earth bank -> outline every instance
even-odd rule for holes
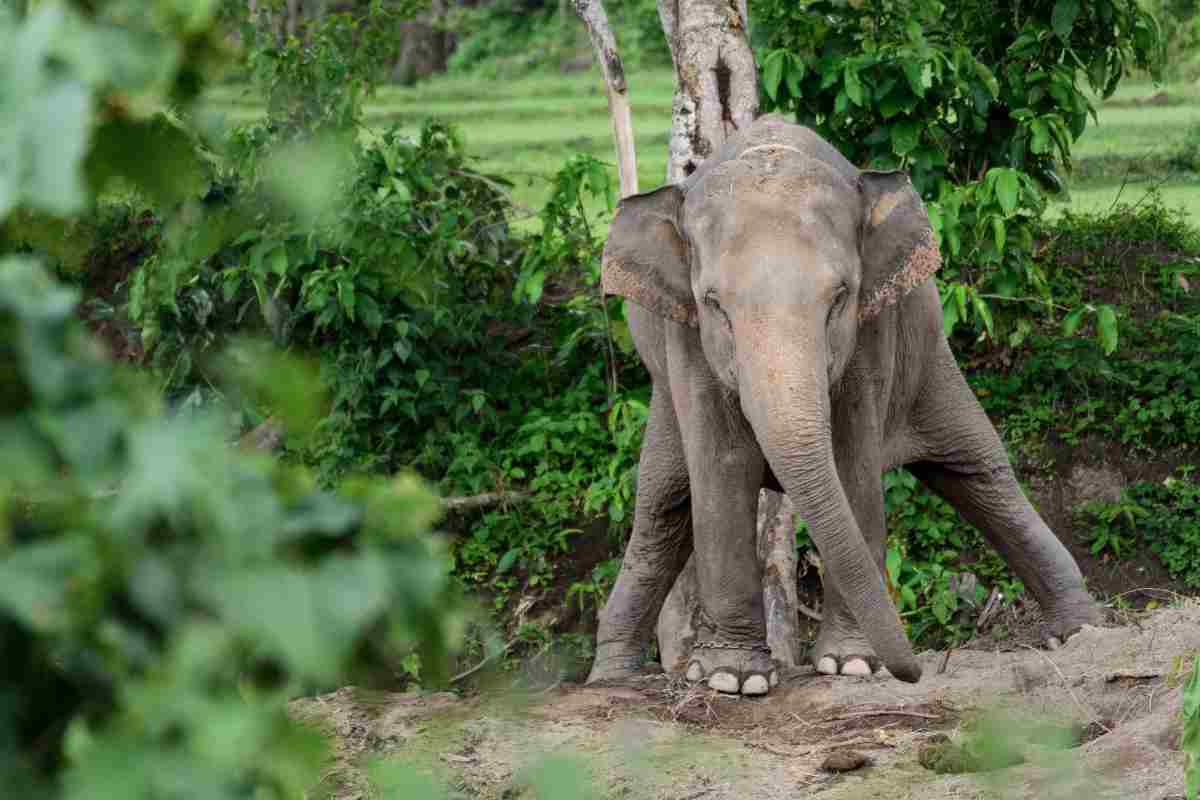
[[[1189,600],[1167,609],[1125,614],[1119,626],[1086,629],[1055,652],[1007,641],[920,655],[926,677],[911,686],[884,676],[867,679],[821,677],[808,668],[792,671],[770,697],[760,700],[720,696],[665,675],[645,678],[635,686],[601,688],[557,685],[530,694],[491,690],[462,696],[451,693],[370,694],[348,687],[327,695],[294,701],[293,713],[332,732],[338,746],[322,787],[329,797],[339,800],[376,797],[364,773],[372,761],[406,765],[447,785],[451,797],[508,798],[549,796],[549,790],[532,788],[539,769],[579,784],[579,791],[554,796],[699,800],[799,798],[923,798],[1131,798],[1162,800],[1183,796],[1183,756],[1179,749],[1181,685],[1200,646],[1200,603]],[[936,773],[922,766],[931,747],[950,747],[983,754],[1001,752],[1012,766],[973,773]],[[859,767],[844,773],[822,768],[831,757]]]

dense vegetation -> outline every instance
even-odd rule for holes
[[[446,80],[406,94],[380,87],[398,54],[395,26],[430,12],[413,3],[345,3],[281,28],[285,3],[177,3],[24,4],[0,15],[7,136],[0,175],[0,419],[5,463],[20,465],[0,478],[0,652],[0,777],[36,796],[154,796],[183,774],[192,782],[179,796],[297,796],[316,781],[321,741],[286,720],[288,697],[353,681],[380,685],[439,684],[451,649],[467,661],[561,648],[556,670],[575,675],[590,655],[590,625],[614,578],[629,522],[648,388],[617,302],[598,294],[598,257],[615,196],[607,140],[576,147],[531,194],[517,168],[497,175],[455,124],[421,118],[402,103],[420,92],[441,111],[480,96],[479,79],[538,71],[543,86],[584,47],[580,29],[558,4],[500,2],[455,11],[443,20],[459,33]],[[1193,221],[1151,199],[1045,220],[1046,193],[1072,180],[1071,156],[1092,110],[1130,70],[1156,70],[1158,50],[1182,47],[1194,10],[1184,2],[1153,7],[1172,21],[1158,40],[1156,22],[1131,2],[1022,4],[1019,25],[996,25],[977,3],[943,7],[925,0],[794,6],[761,0],[752,5],[765,104],[802,115],[862,164],[909,167],[927,198],[950,262],[942,278],[947,330],[983,405],[999,424],[1026,479],[1057,474],[1069,449],[1112,444],[1147,463],[1168,453],[1172,473],[1129,484],[1119,499],[1078,509],[1083,549],[1113,560],[1153,553],[1182,585],[1200,587],[1200,493],[1193,480],[1200,426],[1200,317],[1192,289],[1200,243]],[[884,479],[891,529],[887,576],[902,615],[921,643],[956,641],[975,633],[965,607],[995,587],[1011,599],[1022,590],[976,532],[902,470]],[[617,31],[635,69],[661,67],[666,57],[650,1],[614,5]],[[246,454],[232,442],[261,425],[283,433],[278,454]],[[427,534],[440,512],[413,472],[443,495],[468,500],[446,521],[447,538]],[[133,751],[146,765],[137,788],[119,768]],[[463,616],[461,593],[482,597],[489,613]],[[666,130],[648,130],[638,143],[662,149]],[[378,112],[384,98],[401,98],[399,115]],[[960,590],[965,571],[979,579],[971,599]],[[1190,145],[1181,139],[1170,154],[1185,163]],[[537,116],[538,97],[514,113]],[[553,106],[554,126],[573,123]]]

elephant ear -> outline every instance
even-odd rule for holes
[[[605,293],[620,295],[670,320],[693,326],[697,326],[697,311],[691,285],[687,246],[680,234],[678,220],[684,193],[676,186],[670,185],[651,192],[631,196],[621,200],[611,227],[602,260],[602,286]]]
[[[864,217],[861,241],[863,269],[859,308],[860,321],[866,321],[879,315],[885,308],[898,302],[909,292],[927,281],[941,267],[941,256],[924,206],[906,174],[900,171],[879,172],[863,171],[858,180],[864,203]]]

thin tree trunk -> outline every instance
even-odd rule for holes
[[[635,147],[627,85],[623,67],[605,10],[601,0],[574,0],[574,7],[587,29],[606,87],[615,143],[621,197],[637,194],[638,184]]]
[[[757,70],[748,38],[747,0],[658,0],[658,10],[675,66],[675,91],[666,180],[671,184],[682,181],[738,131],[750,124],[758,114]],[[758,550],[763,569],[767,639],[774,659],[787,667],[800,664],[795,544],[796,513],[789,499],[777,493],[764,490],[759,495]],[[690,559],[664,604],[656,629],[663,668],[669,671],[684,671],[697,631],[699,589],[694,564]]]
[[[290,39],[296,35],[297,29],[301,14],[300,0],[287,0],[286,5],[286,24],[285,26],[287,35]]]

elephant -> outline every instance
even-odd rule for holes
[[[807,524],[823,564],[824,616],[810,661],[819,673],[866,676],[886,669],[896,679],[916,683],[922,672],[883,580],[886,536],[882,474],[903,465],[979,529],[1041,604],[1050,646],[1099,619],[1076,562],[1022,493],[1000,438],[963,377],[947,341],[934,273],[942,262],[925,207],[905,172],[859,170],[813,130],[766,115],[739,131],[681,182],[621,200],[601,259],[603,291],[624,297],[631,336],[653,382],[640,462],[633,528],[620,571],[601,615],[590,682],[622,681],[642,673],[645,649],[665,597],[693,551],[698,576],[699,618],[686,676],[723,692],[763,696],[780,678],[766,643],[761,567],[756,555],[755,520],[760,487],[786,492]]]

